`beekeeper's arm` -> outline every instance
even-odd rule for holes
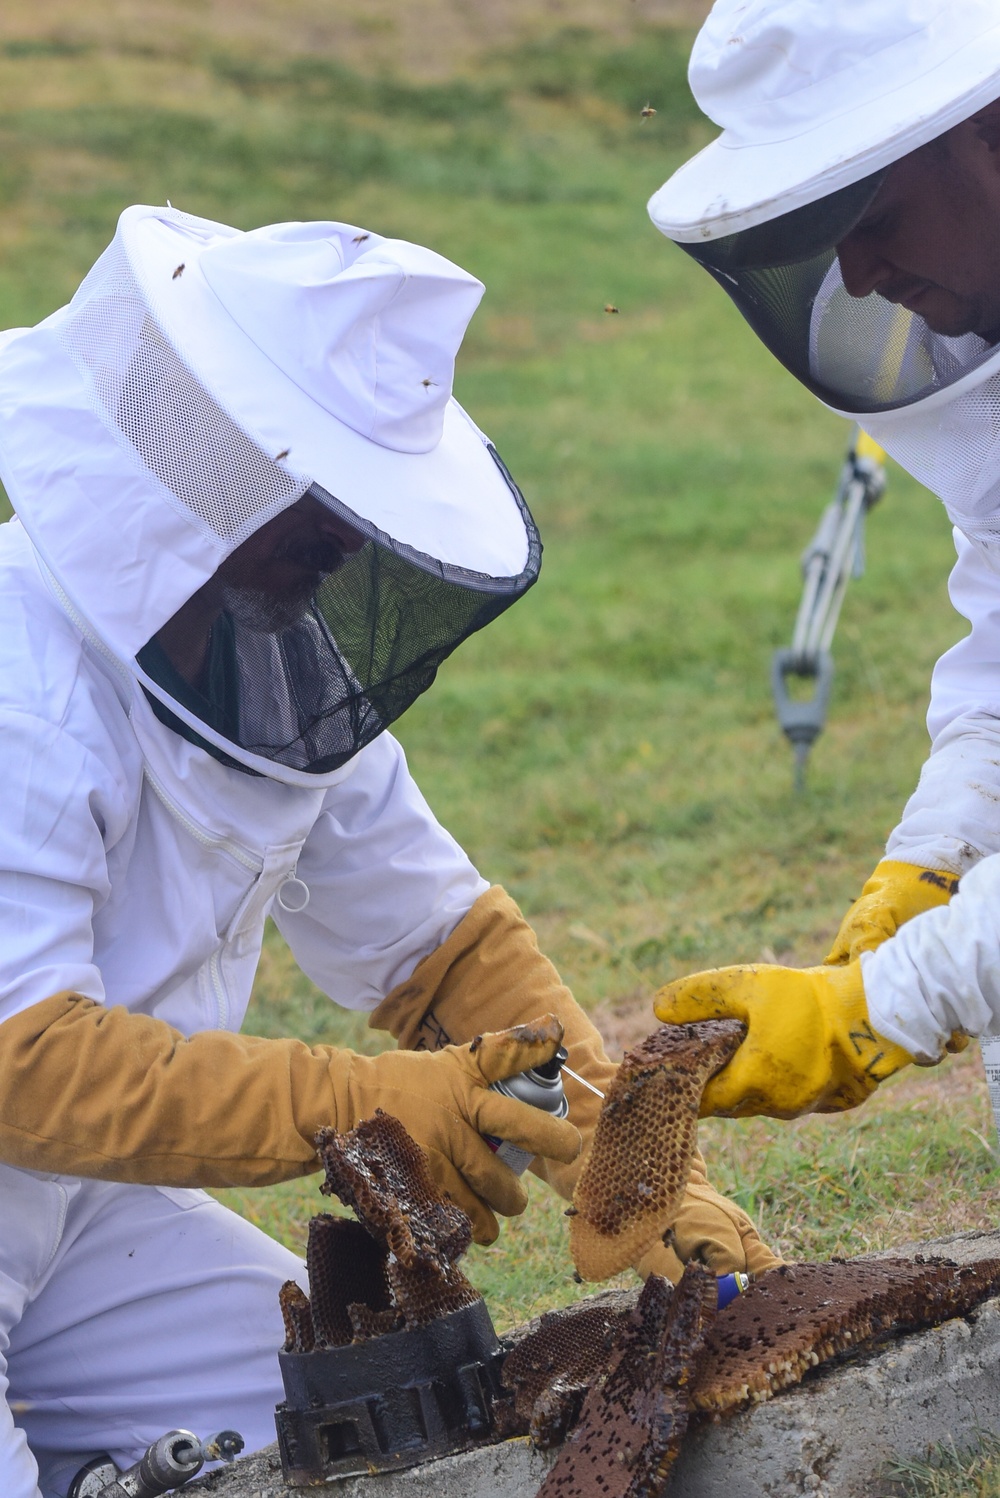
[[[436,1179],[472,1217],[476,1236],[487,1242],[497,1234],[494,1214],[522,1211],[527,1199],[520,1181],[490,1152],[481,1135],[497,1133],[534,1152],[566,1162],[578,1154],[580,1139],[574,1127],[489,1090],[489,1083],[552,1056],[561,1033],[554,1022],[539,1027],[534,1037],[486,1037],[478,1047],[454,1046],[435,1054],[394,1053],[368,1058],[332,1047],[206,1031],[188,1038],[161,1019],[114,1004],[94,963],[93,915],[112,894],[107,861],[132,830],[127,782],[110,740],[95,745],[73,734],[71,722],[54,726],[20,711],[0,713],[4,758],[4,815],[0,820],[0,1077],[0,1160],[21,1168],[123,1181],[177,1185],[255,1185],[295,1177],[318,1167],[312,1138],[324,1124],[346,1130],[381,1107],[399,1117],[426,1151]],[[142,964],[142,931],[135,931],[135,963]],[[88,721],[87,739],[99,741],[100,729]]]
[[[929,1065],[962,1044],[962,1037],[1000,1030],[1000,680],[1000,578],[966,539],[956,532],[958,560],[949,584],[953,604],[972,624],[971,633],[944,655],[935,668],[928,721],[933,748],[880,866],[846,919],[830,959],[838,965],[801,971],[774,967],[738,967],[697,975],[668,986],[656,999],[656,1013],[665,1020],[678,1021],[724,1014],[741,1017],[751,1026],[748,1038],[730,1064],[709,1084],[702,1103],[705,1113],[794,1115],[805,1111],[849,1108],[864,1100],[880,1081],[914,1059]]]
[[[949,902],[961,877],[983,857],[1000,850],[1000,577],[958,529],[954,533],[958,558],[948,584],[955,610],[971,622],[971,632],[941,658],[933,672],[928,724],[932,747],[917,786],[887,844],[886,853],[846,915],[826,962],[845,963],[876,947],[914,915]]]
[[[340,1003],[371,1012],[371,1027],[391,1032],[403,1050],[428,1051],[471,1040],[482,1028],[507,1028],[551,1011],[562,1023],[570,1067],[605,1092],[617,1068],[606,1055],[600,1035],[538,947],[534,933],[504,889],[486,886],[456,843],[439,824],[409,774],[400,746],[386,734],[366,751],[351,778],[328,793],[325,810],[299,858],[298,872],[311,891],[309,906],[299,914],[273,912],[297,960],[316,984]],[[758,1273],[778,1261],[761,1242],[747,1215],[713,1190],[698,1156],[673,1237],[682,1259],[698,1257],[719,1273],[746,1268]],[[570,1121],[580,1129],[586,1147],[596,1125],[601,1100],[570,1077],[565,1079]],[[571,1196],[581,1161],[539,1160],[535,1171],[566,1199]],[[679,1278],[680,1257],[664,1246],[642,1268]]]

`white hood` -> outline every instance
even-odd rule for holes
[[[328,771],[289,755],[287,764],[220,737],[141,673],[135,655],[252,532],[310,491],[348,516],[396,568],[396,582],[408,568],[418,592],[438,588],[437,618],[454,609],[453,639],[444,624],[424,652],[423,674],[389,698],[379,682],[357,682],[354,662],[343,662],[342,679],[379,696],[353,754],[428,685],[438,664],[459,641],[514,601],[537,576],[540,547],[530,514],[486,440],[450,395],[455,353],[483,289],[478,281],[433,252],[341,224],[281,225],[247,234],[167,209],[133,208],[123,213],[116,236],[71,303],[36,327],[0,336],[0,472],[15,510],[59,587],[109,652],[208,742],[256,771],[314,787]],[[395,663],[394,687],[408,669]]]

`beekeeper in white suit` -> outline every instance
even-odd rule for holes
[[[495,1214],[523,1210],[524,1187],[480,1137],[501,1135],[538,1156],[538,1171],[566,1194],[599,1102],[572,1081],[568,1122],[489,1092],[488,1083],[550,1056],[563,1030],[573,1068],[602,1087],[613,1073],[596,1032],[563,987],[510,898],[485,882],[427,809],[387,728],[428,685],[450,650],[521,596],[538,574],[541,544],[526,506],[494,450],[451,396],[455,354],[483,286],[435,252],[336,223],[280,225],[245,233],[167,209],[135,207],[123,213],[115,238],[67,309],[0,341],[0,469],[18,518],[0,529],[0,912],[0,1493],[6,1498],[64,1495],[84,1459],[105,1451],[124,1465],[167,1429],[239,1427],[251,1449],[271,1440],[279,1383],[277,1288],[302,1267],[290,1253],[193,1187],[276,1182],[317,1168],[312,1136],[322,1124],[348,1129],[379,1106],[400,1118],[426,1150],[436,1178],[471,1215],[480,1242],[496,1236]],[[239,1036],[269,910],[303,970],[339,1004],[371,1013],[402,1047],[373,1059],[323,1046]],[[722,1273],[774,1263],[744,1214],[714,1193],[696,1165],[674,1244]],[[468,1045],[474,1035],[548,1015],[530,1034]],[[677,1276],[678,1254],[662,1248],[655,1266]]]
[[[1000,1031],[1000,248],[1000,11],[993,0],[750,0],[719,0],[695,44],[690,71],[691,89],[723,134],[673,176],[649,203],[654,223],[714,275],[767,346],[823,403],[855,420],[943,501],[954,526],[959,559],[951,577],[952,602],[973,628],[935,667],[929,716],[932,752],[881,863],[848,913],[825,965],[807,970],[751,966],[694,975],[662,990],[655,1007],[660,1018],[677,1022],[724,1014],[748,1021],[748,1039],[705,1093],[704,1112],[787,1115],[855,1106],[886,1077],[911,1061],[934,1063],[968,1036]]]

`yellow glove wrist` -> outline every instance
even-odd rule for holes
[[[843,964],[856,960],[863,951],[873,950],[895,934],[901,925],[924,911],[947,903],[958,888],[958,878],[950,873],[886,859],[880,862],[845,916],[831,949],[824,960],[826,965]]]

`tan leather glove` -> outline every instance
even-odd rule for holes
[[[841,965],[856,960],[863,951],[873,950],[895,934],[898,928],[917,914],[948,902],[958,889],[959,881],[953,874],[886,859],[880,862],[864,886],[860,895],[850,906],[824,963]]]
[[[484,1024],[513,1025],[546,1010],[562,1022],[569,1066],[605,1093],[618,1068],[606,1055],[600,1034],[563,984],[551,962],[540,953],[534,933],[509,895],[497,885],[485,892],[447,940],[419,964],[410,979],[395,988],[370,1016],[370,1027],[391,1032],[402,1048],[429,1049],[468,1039]],[[691,1175],[692,1187],[682,1207],[676,1239],[688,1257],[696,1252],[721,1273],[767,1267],[779,1262],[759,1240],[747,1217],[708,1186],[703,1160],[697,1154]],[[582,1157],[569,1165],[552,1159],[537,1161],[531,1169],[569,1201],[600,1111],[601,1100],[570,1077],[565,1078],[570,1118],[584,1138]],[[676,1283],[684,1267],[673,1247],[659,1246],[643,1262],[643,1272],[664,1274]]]
[[[335,1048],[207,1030],[188,1039],[161,1020],[61,993],[0,1024],[0,1160],[23,1168],[130,1182],[189,1186],[260,1185],[308,1173],[319,1166],[312,1140],[322,1125],[347,1131],[380,1107],[398,1117],[427,1153],[435,1179],[471,1217],[478,1241],[491,1242],[498,1234],[492,1209],[504,1214],[522,1212],[527,1199],[522,1185],[480,1136],[493,1133],[533,1152],[568,1163],[579,1154],[580,1138],[574,1126],[488,1089],[490,1083],[553,1057],[562,1029],[552,1016],[516,1032],[484,1035],[471,1045],[449,1047],[437,1054],[389,1053],[371,1058]]]
[[[678,1266],[678,1274],[685,1263],[694,1258],[718,1276],[740,1270],[756,1277],[782,1262],[762,1241],[749,1215],[735,1203],[720,1194],[708,1181],[702,1156],[696,1150],[684,1199],[667,1244],[658,1245],[644,1256],[636,1267],[645,1278],[649,1273],[665,1274],[665,1266]]]

